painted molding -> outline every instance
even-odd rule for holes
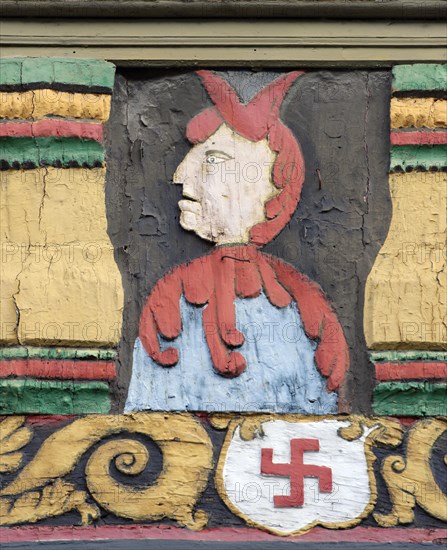
[[[408,379],[420,380],[421,379],[447,379],[447,362],[415,362],[401,363],[379,363],[375,365],[376,379],[379,381],[396,381]]]
[[[185,64],[223,66],[230,62],[234,65],[285,66],[294,64],[303,67],[315,64],[322,66],[390,66],[394,63],[415,62],[443,62],[446,58],[444,24],[436,22],[428,23],[421,21],[399,22],[391,24],[387,21],[308,21],[304,22],[285,20],[271,21],[247,20],[228,20],[222,21],[210,19],[192,20],[132,20],[110,21],[106,20],[60,21],[21,20],[11,19],[4,21],[2,31],[2,56],[62,56],[70,58],[88,58],[107,59],[119,65],[125,64],[177,66]]]
[[[49,116],[54,116],[87,119],[106,122],[110,111],[110,95],[63,92],[46,88],[34,90],[1,93],[0,118],[9,119],[31,119],[35,120]]]
[[[412,97],[398,98],[394,97],[391,101],[390,111],[391,125],[391,129],[406,128],[442,128],[447,126],[447,101],[442,99],[432,98],[418,98]]]
[[[1,168],[6,169],[14,167],[16,162],[21,167],[26,165],[27,168],[35,168],[39,166],[51,166],[68,168],[73,167],[96,168],[104,166],[104,150],[101,144],[91,139],[79,139],[75,137],[1,137],[0,142]]]
[[[51,378],[55,379],[108,380],[113,380],[116,376],[115,362],[87,361],[59,360],[24,359],[20,360],[6,360],[0,361],[0,378],[6,378],[14,376],[22,377]]]
[[[391,147],[390,171],[414,169],[431,170],[444,170],[447,166],[447,147],[444,145],[438,145],[434,146],[428,145],[400,145]]]
[[[46,119],[34,122],[22,122],[18,123],[12,122],[11,123],[5,122],[0,125],[0,138],[5,137],[73,137],[85,139],[91,139],[100,142],[103,140],[103,128],[101,124],[90,122],[86,123],[75,121],[71,121]]]
[[[41,358],[49,360],[54,359],[64,360],[69,359],[85,359],[112,360],[116,359],[117,352],[113,349],[89,348],[77,348],[49,347],[47,348],[34,346],[30,347],[20,346],[8,347],[0,348],[0,360],[29,359]]]
[[[428,131],[424,130],[412,131],[397,131],[395,130],[391,132],[390,137],[391,145],[438,145],[447,144],[447,132],[443,130],[439,131]]]
[[[447,361],[447,352],[443,351],[417,350],[396,350],[392,351],[375,351],[370,353],[371,361],[375,363],[381,361],[400,362],[426,360],[427,361]]]
[[[2,61],[2,72],[0,76],[0,86],[11,86],[15,87],[40,83],[44,83],[51,88],[55,84],[67,85],[71,88],[78,86],[82,86],[90,90],[102,88],[105,93],[111,94],[113,90],[115,69],[113,65],[97,60],[74,60],[43,58],[10,58]]]
[[[394,92],[399,91],[414,91],[437,90],[444,90],[447,76],[447,65],[431,64],[432,65],[423,64],[413,64],[411,65],[404,65],[393,67],[393,82],[392,87]]]
[[[0,360],[32,359],[41,358],[48,360],[55,359],[61,360],[74,359],[85,359],[108,360],[112,360],[116,359],[117,353],[115,349],[87,348],[83,348],[43,347],[31,346],[27,347],[23,346],[9,346],[0,348]]]
[[[159,525],[148,524],[128,525],[53,526],[51,528],[31,525],[24,527],[14,527],[0,530],[0,542],[5,543],[56,541],[94,541],[102,539],[125,540],[205,541],[210,542],[216,541],[233,543],[242,542],[250,542],[254,545],[263,541],[278,541],[277,536],[263,531],[245,527],[220,527],[206,528],[201,531],[186,531],[181,527],[170,526],[166,528]],[[405,527],[401,528],[385,529],[381,527],[365,527],[360,526],[347,530],[331,530],[329,540],[333,543],[412,543],[411,548],[416,550],[415,543],[442,543],[444,539],[445,529],[441,528],[425,528],[409,529]],[[316,527],[310,531],[295,537],[290,537],[289,542],[299,538],[300,543],[322,543],[327,542],[328,531],[324,528]],[[253,546],[258,550],[260,546]]]
[[[32,379],[15,378],[17,379],[0,379],[0,413],[8,415],[25,413],[52,414],[91,414],[96,413],[107,414],[110,409],[109,384],[102,382],[90,381],[86,382]]]
[[[414,350],[445,352],[446,336],[444,322],[446,277],[443,271],[445,243],[446,174],[442,172],[423,172],[415,171],[410,173],[395,173],[390,175],[390,188],[394,209],[392,223],[386,240],[369,275],[366,287],[364,326],[367,344],[370,350]],[[423,288],[423,293],[405,291],[401,281],[405,281],[409,288]],[[432,305],[429,310],[424,306],[428,303]]]
[[[387,382],[382,382],[377,385],[374,390],[374,396],[373,409],[376,415],[415,416],[447,416],[447,404],[446,400],[447,386],[445,383],[436,383],[430,382],[425,381]]]

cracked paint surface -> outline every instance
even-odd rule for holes
[[[371,349],[411,348],[416,349],[445,349],[447,342],[447,293],[446,244],[447,173],[412,172],[390,175],[390,186],[393,205],[393,216],[390,231],[367,281],[364,320],[367,345]]]
[[[122,302],[121,278],[115,263],[113,249],[107,233],[104,198],[104,169],[85,169],[79,168],[61,169],[49,167],[32,170],[9,170],[1,173],[0,202],[1,207],[2,269],[2,328],[1,341],[9,343],[52,345],[116,345],[120,337]]]
[[[168,184],[189,147],[184,137],[186,123],[209,104],[192,72],[158,72],[139,69],[118,74],[108,141],[107,189],[104,185],[105,169],[64,169],[53,167],[0,172],[1,302],[3,329],[0,357],[13,374],[0,382],[0,402],[8,404],[0,412],[49,414],[55,416],[12,416],[0,422],[0,473],[7,474],[0,499],[0,519],[7,525],[40,521],[38,534],[65,525],[71,530],[77,510],[83,523],[114,524],[145,521],[172,520],[190,529],[198,529],[227,527],[233,532],[251,522],[229,506],[218,487],[218,461],[223,467],[233,424],[244,421],[242,440],[252,441],[258,417],[229,418],[167,413],[71,416],[67,415],[109,411],[108,380],[114,377],[112,370],[101,378],[87,359],[114,360],[116,351],[99,347],[119,342],[123,301],[121,282],[123,276],[126,300],[124,332],[119,351],[119,378],[113,390],[114,412],[121,411],[128,384],[131,352],[143,298],[169,268],[205,254],[210,247],[179,227],[179,190]],[[445,360],[445,340],[436,331],[445,329],[446,292],[445,246],[446,174],[392,174],[391,191],[394,215],[386,242],[391,212],[387,172],[389,156],[389,73],[384,71],[314,71],[307,74],[284,106],[284,120],[301,142],[307,165],[301,202],[285,230],[266,248],[321,284],[333,304],[348,339],[352,366],[341,410],[369,411],[374,372],[365,347],[362,318],[366,278],[381,248],[366,287],[367,343],[373,349],[389,349],[388,336],[414,351],[376,351],[371,360],[433,360],[431,367],[421,364],[421,382],[398,382],[402,366],[392,363],[396,378],[383,380],[376,389],[376,414],[436,414],[445,410],[444,386],[424,380]],[[334,416],[332,423],[343,421],[349,442],[362,435],[364,426],[378,430],[379,449],[368,457],[368,478],[359,483],[358,468],[364,458],[351,455],[340,461],[340,444],[335,444],[327,451],[327,468],[338,462],[346,479],[343,507],[370,492],[371,500],[364,498],[358,518],[344,511],[333,526],[340,529],[361,521],[364,529],[407,524],[436,530],[445,519],[443,486],[446,428],[444,419],[417,420],[409,430],[394,420],[372,417]],[[18,106],[16,94],[5,95],[6,118],[60,116],[106,120],[107,102],[100,106],[94,93],[73,107],[81,94],[51,91],[50,100],[61,96],[60,107],[44,104],[46,89],[20,93],[27,106]],[[405,113],[409,102],[400,102],[396,128],[440,124],[439,100],[423,100],[419,115]],[[289,462],[290,437],[277,433],[267,441],[277,462]],[[240,81],[240,97],[248,97],[251,71],[226,71],[234,87]],[[234,481],[243,481],[241,456],[252,459],[242,446],[234,456]],[[270,502],[253,505],[257,515],[265,513],[268,525],[275,523]],[[331,440],[319,424],[310,436],[321,439],[321,452]],[[267,83],[275,71],[260,71],[255,77]],[[424,394],[424,406],[415,405],[415,393]],[[355,495],[345,466],[355,474]],[[78,71],[76,82],[86,85],[80,66]],[[172,525],[156,525],[154,529],[173,531]],[[292,515],[288,509],[279,511],[287,521]],[[301,422],[299,415],[290,415],[288,422]],[[47,60],[35,65],[43,72]],[[407,537],[413,538],[416,530],[407,529]],[[316,454],[305,459],[311,466]],[[90,376],[81,380],[84,368]],[[301,429],[293,437],[306,435]]]

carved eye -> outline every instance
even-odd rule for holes
[[[222,151],[207,151],[205,154],[205,163],[210,164],[212,165],[217,164],[224,162],[233,158],[233,157]]]

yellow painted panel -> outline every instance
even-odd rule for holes
[[[105,169],[68,168],[64,169],[49,167],[30,170],[10,170],[2,173],[2,185],[0,189],[0,205],[2,212],[1,228],[13,241],[43,245],[47,243],[60,243],[76,241],[97,241],[108,240],[104,193]]]
[[[71,252],[55,248],[54,257],[47,248],[47,256],[41,247],[37,247],[24,263],[19,277],[20,289],[14,298],[20,313],[18,337],[21,344],[44,345],[79,345],[83,346],[114,345],[120,340],[123,297],[120,274],[115,263],[112,245],[105,241],[101,243],[82,243],[71,245]]]
[[[39,232],[39,215],[41,204],[44,194],[44,180],[45,168],[36,170],[10,170],[0,172],[0,239],[6,239],[15,243],[19,246],[28,246],[30,242],[37,243],[42,242]]]
[[[8,343],[13,344],[17,343],[17,313],[14,299],[14,295],[19,291],[19,283],[17,277],[21,270],[22,266],[20,255],[17,252],[17,246],[15,242],[2,240],[0,251],[0,344]]]
[[[432,128],[447,127],[447,101],[443,99],[429,98],[391,98],[391,128],[423,127]]]
[[[21,343],[75,345],[114,345],[120,337],[123,297],[120,273],[114,259],[112,246],[107,233],[104,187],[105,168],[89,169],[80,168],[60,169],[50,167],[26,171],[12,170],[3,172],[1,176],[0,195],[1,293],[1,324],[0,342],[17,343],[15,332],[11,327],[18,322],[17,307],[20,312],[18,338]]]
[[[108,240],[104,190],[105,174],[105,168],[89,169],[84,168],[66,169],[49,168],[45,177],[45,195],[41,210],[41,230],[54,241],[58,243],[72,241],[73,237],[84,242]]]
[[[0,343],[17,343],[17,314],[14,296],[19,291],[19,283],[18,276],[22,269],[22,262],[27,258],[32,234],[34,243],[42,242],[39,231],[39,209],[43,193],[43,179],[40,171],[35,170],[27,171],[11,171],[0,172],[0,291]]]
[[[104,192],[105,168],[71,168],[65,169],[49,167],[30,170],[10,170],[2,172],[0,176],[0,229],[3,236],[7,235],[9,239],[21,246],[40,245],[78,241],[99,241],[108,240]]]
[[[0,118],[15,119],[37,119],[52,115],[67,117],[89,119],[93,119],[105,122],[108,118],[110,110],[111,96],[103,94],[95,94],[64,92],[47,89],[41,89],[22,92],[0,92]]]
[[[429,348],[434,349],[445,349],[447,342],[447,290],[446,245],[447,173],[413,172],[400,174],[390,174],[390,187],[393,206],[393,217],[387,238],[368,277],[365,293],[364,327],[367,344],[370,349]]]

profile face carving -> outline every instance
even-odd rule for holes
[[[211,70],[197,72],[213,104],[193,117],[186,126],[186,137],[193,146],[173,174],[173,183],[182,185],[182,198],[179,202],[181,227],[219,246],[207,254],[172,269],[156,283],[143,308],[134,354],[135,375],[132,379],[126,410],[173,410],[204,411],[212,403],[219,403],[219,410],[236,411],[249,396],[256,403],[247,410],[284,410],[303,413],[335,413],[337,406],[337,393],[349,364],[349,354],[342,330],[321,289],[290,265],[270,255],[257,250],[274,239],[290,220],[299,200],[305,173],[304,158],[295,136],[280,118],[280,108],[288,89],[301,73],[296,71],[282,75],[263,88],[247,103],[243,103],[229,83]],[[245,337],[242,327],[267,322],[283,327],[300,326],[304,334],[299,342],[278,342],[278,346]]]
[[[252,141],[243,137],[230,128],[227,124],[223,124],[209,138],[193,147],[178,167],[173,177],[173,182],[183,186],[183,198],[179,203],[181,213],[180,224],[185,230],[193,231],[202,238],[219,244],[234,243],[248,243],[250,239],[249,233],[251,228],[266,220],[265,204],[279,192],[272,180],[272,168],[277,154],[271,150],[266,139]]]

